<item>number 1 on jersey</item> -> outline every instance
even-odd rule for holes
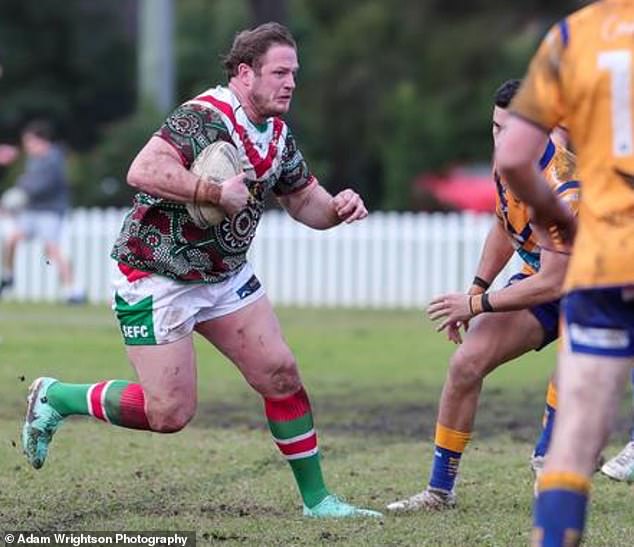
[[[609,71],[611,76],[611,113],[613,144],[613,152],[615,157],[622,157],[631,155],[634,151],[632,123],[631,93],[632,79],[632,56],[630,50],[622,50],[604,51],[598,54],[598,68]]]

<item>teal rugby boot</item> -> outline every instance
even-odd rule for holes
[[[22,443],[23,451],[31,465],[36,469],[42,468],[46,459],[49,445],[55,432],[63,422],[63,418],[48,402],[46,395],[48,388],[58,381],[54,378],[40,377],[33,381],[28,391],[26,416],[22,431]]]
[[[318,504],[312,508],[304,506],[303,511],[303,515],[307,517],[318,518],[352,518],[367,517],[380,518],[384,516],[379,512],[367,509],[358,508],[341,500],[336,495],[329,495]]]

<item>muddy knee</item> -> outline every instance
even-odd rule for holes
[[[152,430],[157,432],[166,433],[170,433],[180,431],[190,422],[194,415],[196,404],[193,396],[189,400],[177,399],[161,399],[155,398],[148,401],[146,410],[148,421]]]
[[[262,363],[257,370],[253,371],[247,379],[251,386],[265,397],[281,397],[291,395],[300,389],[301,383],[298,372],[296,360],[289,351],[280,353],[276,356],[270,356],[266,358],[266,362]]]

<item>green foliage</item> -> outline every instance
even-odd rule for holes
[[[133,115],[103,128],[103,135],[98,145],[88,153],[72,158],[70,169],[74,201],[75,205],[96,206],[128,206],[135,191],[126,184],[126,177],[129,166],[134,156],[145,144],[162,123],[164,115],[146,106],[136,111]]]
[[[178,78],[177,85],[177,94],[179,101],[183,101],[213,86],[226,83],[227,79],[221,66],[221,55],[229,50],[235,33],[250,26],[248,7],[245,0],[216,0],[212,2],[205,0],[187,0],[176,5],[176,39],[175,49]]]
[[[33,117],[45,117],[54,122],[64,139],[77,149],[86,149],[94,144],[99,125],[130,112],[133,106],[135,61],[132,37],[126,34],[122,28],[123,18],[130,15],[130,0],[118,2],[90,2],[86,0],[39,0],[35,3],[21,0],[3,0],[0,4],[0,52],[2,56],[3,75],[0,81],[0,125],[1,135],[15,138],[24,122]]]
[[[420,172],[440,169],[457,162],[487,161],[490,156],[490,125],[491,95],[501,80],[522,74],[544,25],[528,25],[524,14],[508,4],[485,2],[448,13],[444,3],[404,0],[394,3],[377,0],[350,0],[344,7],[338,2],[296,0],[291,3],[292,13],[299,12],[303,16],[292,20],[297,29],[303,67],[310,65],[306,75],[302,69],[293,118],[302,132],[300,138],[310,158],[317,157],[324,172],[319,172],[321,180],[333,191],[352,183],[367,196],[371,208],[406,209],[411,206],[411,181]]]
[[[301,68],[293,107],[287,118],[316,176],[333,192],[351,185],[363,193],[371,209],[409,209],[412,205],[412,180],[422,172],[442,169],[454,163],[487,162],[490,156],[490,123],[491,97],[498,84],[509,77],[521,77],[539,38],[560,16],[578,7],[581,2],[533,0],[517,3],[488,0],[446,2],[438,0],[287,0],[283,7],[258,0],[175,0],[175,47],[178,103],[226,80],[220,61],[238,30],[251,26],[256,17],[266,19],[267,9],[289,14],[286,21],[298,41]],[[0,49],[6,74],[0,81],[0,137],[15,137],[24,119],[43,114],[57,122],[70,146],[83,154],[73,161],[75,204],[121,204],[129,195],[123,190],[104,195],[100,182],[105,177],[124,178],[129,162],[152,131],[142,139],[139,133],[153,117],[141,112],[131,116],[135,95],[135,0],[111,2],[37,0],[4,0],[0,5]]]

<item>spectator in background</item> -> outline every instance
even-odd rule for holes
[[[46,255],[58,268],[66,302],[71,303],[82,303],[85,299],[83,292],[75,288],[70,262],[63,254],[59,242],[64,215],[69,207],[69,192],[63,152],[53,141],[52,128],[47,121],[33,121],[25,127],[22,133],[22,144],[27,157],[24,173],[18,178],[14,187],[8,190],[3,197],[3,205],[15,214],[15,223],[4,244],[3,253],[3,268],[0,283],[0,294],[14,284],[14,262],[17,246],[21,240],[38,237],[44,241]],[[9,161],[15,160],[15,155],[7,145],[0,148],[0,162],[3,156]]]
[[[14,146],[6,144],[0,144],[0,166],[5,166],[9,165],[17,158],[18,154],[18,149]],[[0,50],[0,78],[2,78],[4,71],[2,63],[2,56]]]

